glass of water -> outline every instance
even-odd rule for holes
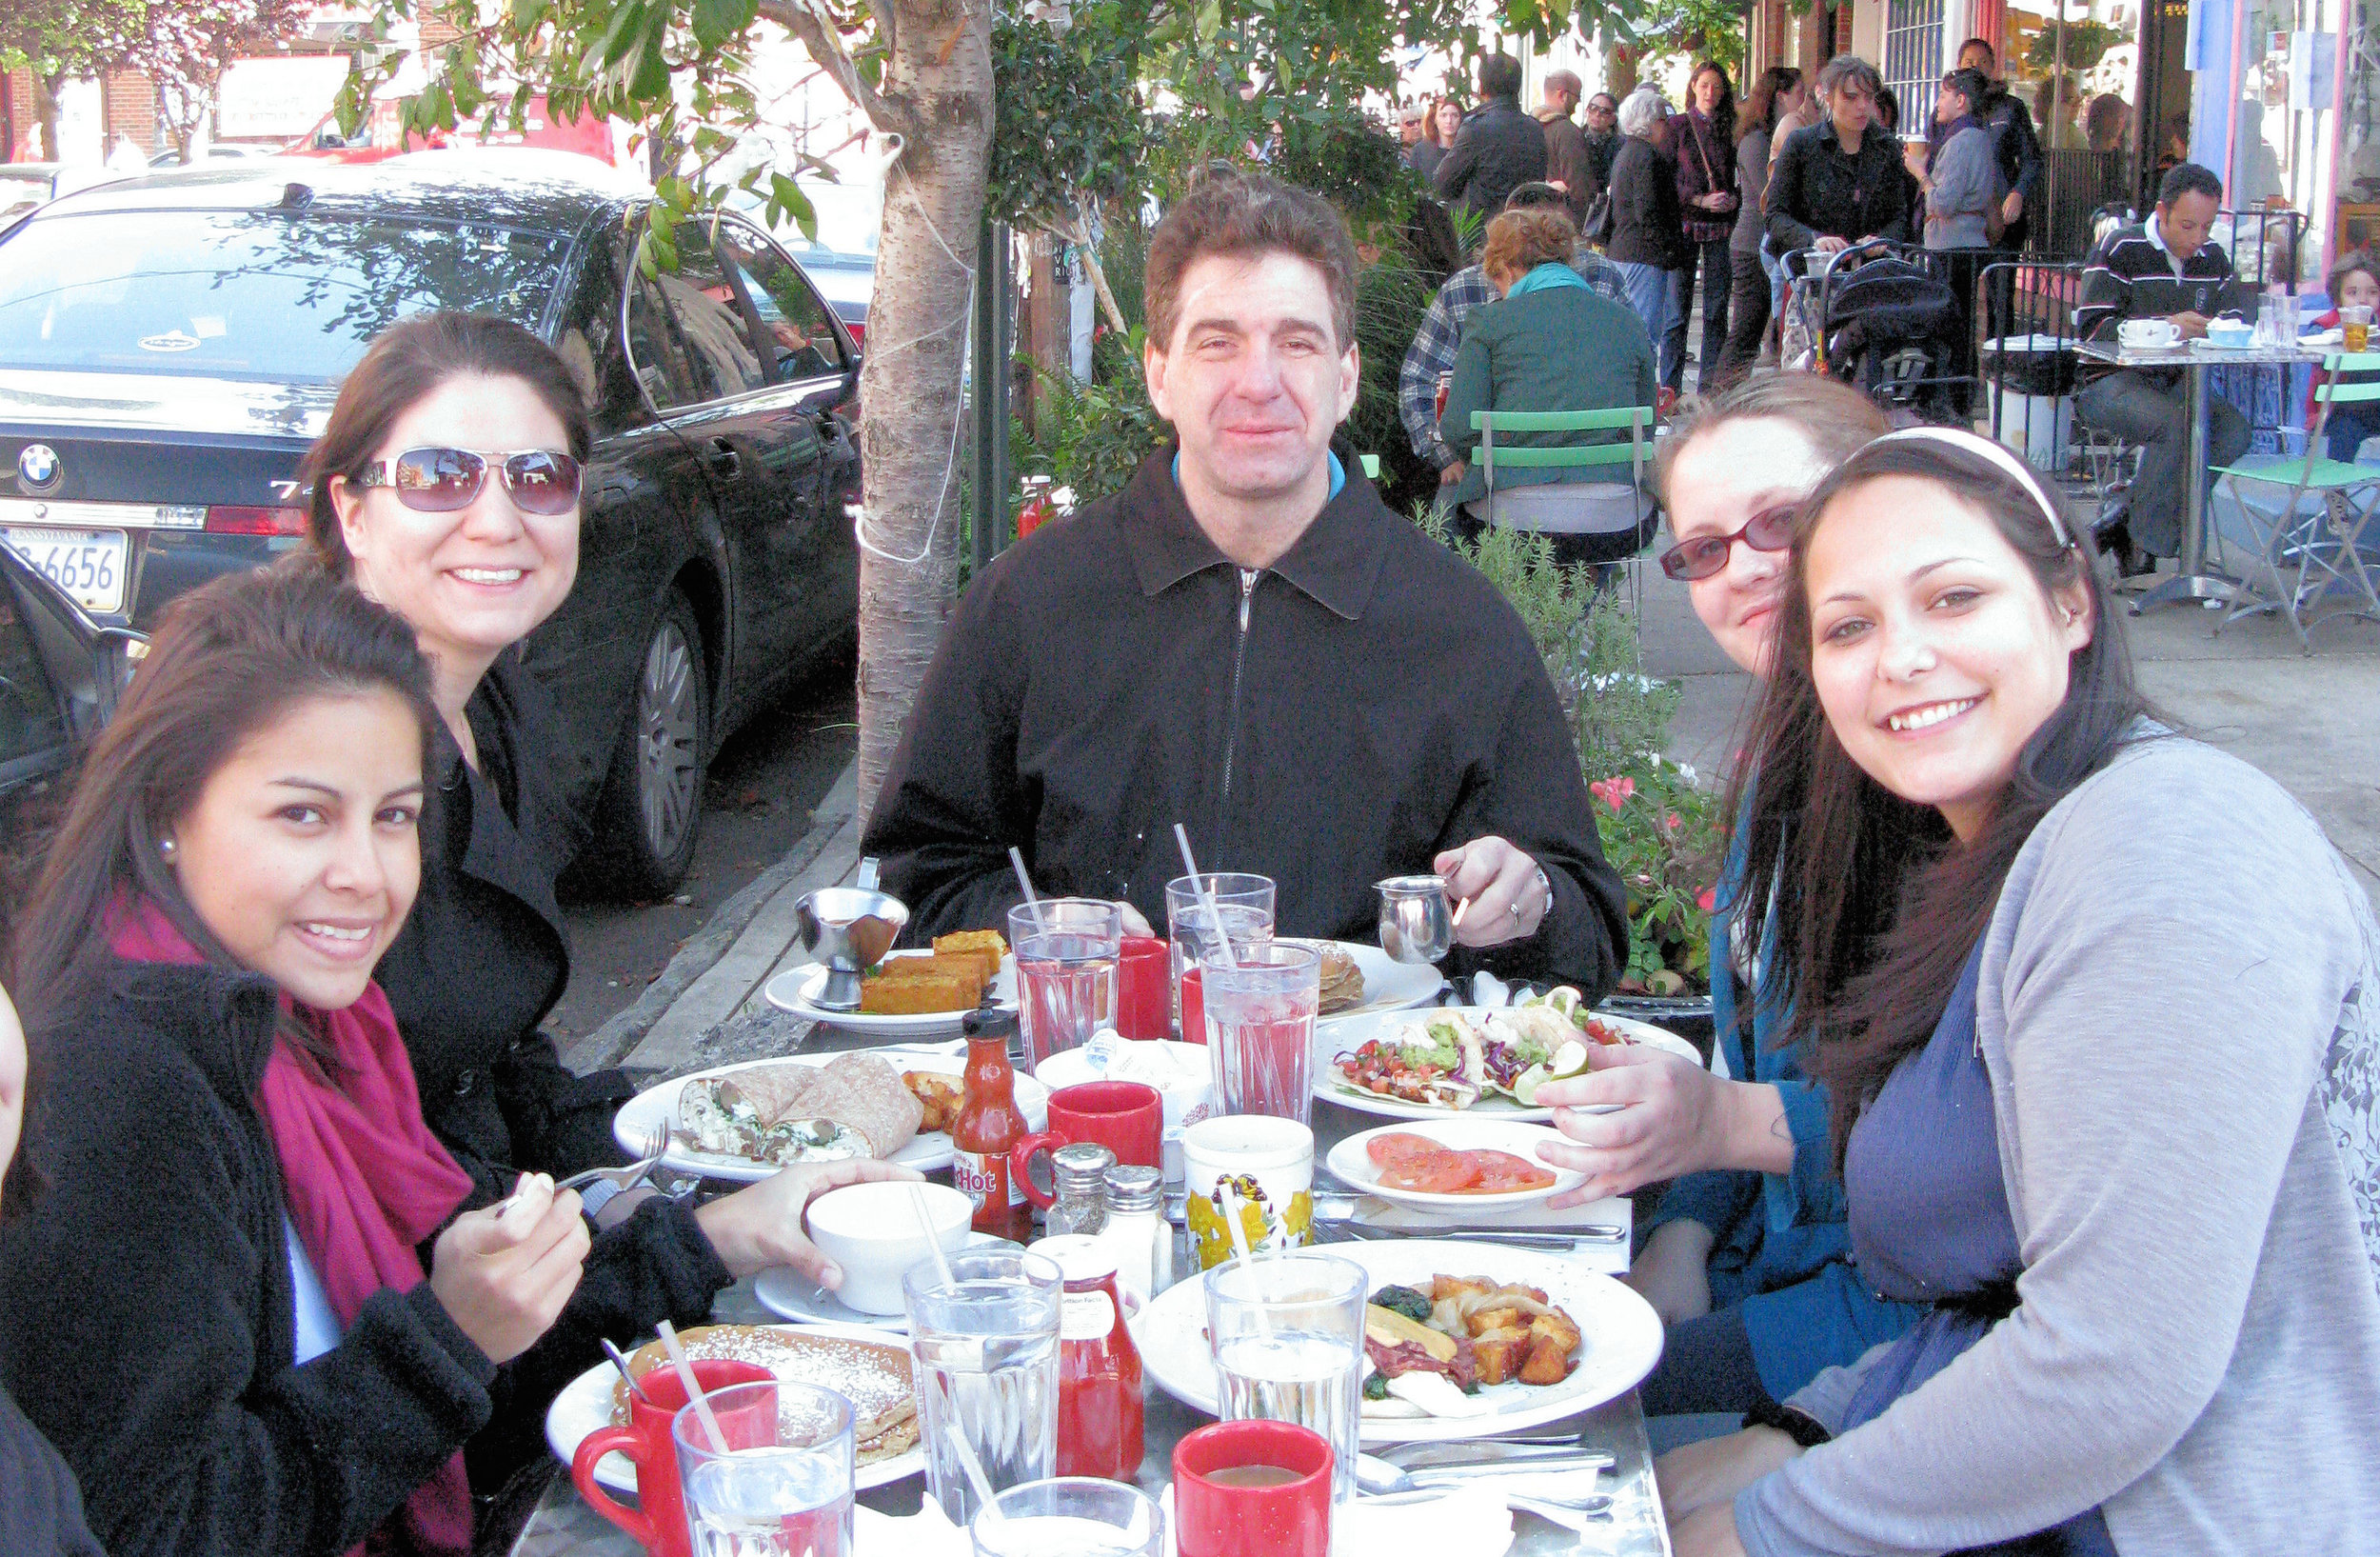
[[[1200,964],[1203,1019],[1219,1112],[1231,1115],[1262,1114],[1312,1124],[1312,1057],[1319,994],[1319,957],[1310,947],[1278,941],[1235,950],[1236,967],[1209,954]]]
[[[996,1494],[994,1507],[978,1513],[969,1528],[976,1557],[1161,1557],[1164,1549],[1162,1511],[1147,1494],[1127,1484],[1086,1478],[1060,1478],[1034,1482]]]
[[[1368,1273],[1352,1261],[1321,1253],[1299,1253],[1236,1261],[1211,1269],[1202,1279],[1218,1387],[1218,1413],[1221,1421],[1272,1420],[1308,1427],[1328,1441],[1334,1456],[1334,1503],[1343,1503],[1354,1495],[1354,1468],[1359,1446],[1359,1392],[1364,1367],[1363,1318]]]
[[[1017,958],[1020,1019],[1029,1068],[1059,1052],[1081,1047],[1100,1028],[1114,1026],[1122,927],[1121,907],[1112,901],[1077,898],[1042,899],[1037,905],[1021,905],[1009,911],[1007,931]]]
[[[853,1550],[854,1427],[850,1403],[833,1391],[793,1382],[745,1383],[710,1391],[707,1398],[725,1444],[723,1450],[692,1404],[676,1412],[672,1427],[692,1557],[849,1557]]]
[[[1195,879],[1185,874],[1169,882],[1165,891],[1174,1022],[1183,1040],[1200,1042],[1203,1034],[1186,1030],[1180,988],[1184,973],[1199,967],[1201,957],[1216,950],[1214,921],[1218,918],[1235,949],[1270,942],[1275,929],[1277,888],[1272,878],[1247,872],[1215,872]],[[1202,882],[1216,903],[1216,918],[1211,920],[1198,895],[1198,883]]]
[[[931,1262],[915,1267],[902,1282],[929,1492],[954,1526],[964,1527],[979,1503],[950,1440],[956,1430],[973,1449],[995,1492],[1053,1476],[1055,1457],[1062,1273],[1054,1260],[1013,1248],[988,1248],[949,1256],[950,1279],[946,1284]]]

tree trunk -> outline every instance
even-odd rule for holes
[[[47,78],[36,73],[32,75],[34,90],[34,105],[41,143],[38,160],[56,162],[62,160],[59,144],[59,107],[56,91],[64,85],[64,74]]]
[[[880,90],[905,144],[886,177],[883,228],[863,382],[863,526],[860,581],[858,811],[863,828],[953,603],[962,508],[958,462],[973,257],[982,211],[993,114],[989,10],[945,0],[885,0],[878,8],[894,41]]]

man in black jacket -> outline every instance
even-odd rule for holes
[[[2075,408],[2085,421],[2143,445],[2138,476],[2098,522],[2101,549],[2116,555],[2125,573],[2148,571],[2153,565],[2134,558],[2134,546],[2154,557],[2181,554],[2190,430],[2190,394],[2178,369],[2101,369],[2079,390]],[[2151,221],[2116,229],[2094,250],[2084,271],[2073,322],[2077,336],[2112,342],[2124,319],[2152,316],[2134,306],[2133,282],[2144,277],[2228,281],[2234,275],[2230,255],[2210,238],[2223,187],[2211,170],[2183,162],[2165,174]],[[2232,464],[2247,450],[2251,430],[2235,407],[2211,397],[2208,446],[2211,466]],[[2208,319],[2189,311],[2168,315],[2185,339],[2204,336]]]
[[[1829,113],[1817,125],[1794,132],[1775,163],[1767,192],[1766,231],[1780,251],[1809,250],[1831,253],[1871,237],[1908,241],[1911,184],[1898,142],[1876,122],[1876,98],[1883,87],[1874,68],[1856,56],[1841,55],[1831,61],[1819,73],[1815,88]]]
[[[1438,197],[1486,217],[1500,211],[1511,191],[1519,185],[1546,178],[1547,155],[1545,136],[1538,124],[1518,106],[1522,69],[1513,57],[1497,53],[1480,61],[1478,84],[1482,106],[1464,121],[1449,152],[1433,177]]]
[[[971,583],[947,629],[887,774],[862,847],[884,860],[884,886],[911,908],[911,935],[999,925],[1021,896],[1005,850],[1021,846],[1040,891],[1121,899],[1160,923],[1165,882],[1182,873],[1171,828],[1184,823],[1204,869],[1260,872],[1278,883],[1277,929],[1286,935],[1369,940],[1378,926],[1377,880],[1435,872],[1467,904],[1452,966],[1572,982],[1596,997],[1615,984],[1627,938],[1622,888],[1603,860],[1570,728],[1526,629],[1492,586],[1343,471],[1327,445],[1355,401],[1360,368],[1352,331],[1357,258],[1343,221],[1313,194],[1253,178],[1207,183],[1175,207],[1153,235],[1146,261],[1147,387],[1179,443],[1149,457],[1125,489],[1017,545]]]

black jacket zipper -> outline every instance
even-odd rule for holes
[[[1253,593],[1262,570],[1241,569],[1240,572],[1240,589],[1238,626],[1226,726],[1218,834],[1219,840],[1227,833],[1244,657],[1251,614]]]

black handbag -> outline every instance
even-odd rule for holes
[[[1608,189],[1597,195],[1589,205],[1581,230],[1581,236],[1590,244],[1599,249],[1609,244],[1614,234],[1615,223],[1612,198]]]

